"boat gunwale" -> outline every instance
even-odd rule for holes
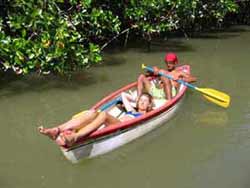
[[[60,148],[65,152],[69,152],[78,148],[84,147],[88,145],[90,145],[94,143],[97,143],[104,140],[110,139],[112,137],[118,136],[132,130],[144,125],[142,125],[140,122],[133,125],[134,126],[129,126],[123,129],[118,129],[115,131],[109,134],[108,134],[98,137],[91,139],[86,140],[85,142],[80,142],[82,143],[73,146],[69,148]],[[179,101],[165,111],[163,113],[170,111],[184,98],[182,96]],[[159,117],[162,113],[157,116],[152,117],[155,119],[150,118],[149,120],[145,121],[145,123],[147,123],[152,120],[152,121]]]
[[[65,146],[61,148],[69,150],[72,148],[78,147],[76,146],[83,144],[89,140],[96,139],[100,137],[107,136],[110,134],[114,133],[117,131],[122,131],[130,127],[136,126],[137,125],[154,117],[156,117],[160,114],[166,111],[178,103],[178,102],[184,95],[187,88],[188,87],[184,86],[183,87],[174,98],[169,101],[164,105],[158,108],[151,111],[146,114],[128,121],[118,123],[113,125],[96,131],[88,135],[88,136],[78,140],[76,144],[76,145],[69,147]],[[91,109],[93,110],[97,110],[106,103],[117,98],[120,94],[121,93],[130,89],[136,86],[138,82],[133,82],[113,92],[96,103]],[[190,71],[190,67],[191,66],[187,65],[180,66],[184,68],[188,71],[189,73]]]

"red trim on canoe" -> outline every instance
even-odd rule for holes
[[[164,112],[169,109],[177,103],[183,96],[188,87],[184,86],[184,88],[171,100],[161,107],[154,110],[146,114],[128,121],[115,124],[104,128],[93,132],[86,137],[83,138],[77,141],[77,143],[82,143],[87,140],[96,138],[116,132],[118,130],[126,129],[126,128],[134,126],[140,123],[158,115]],[[117,97],[123,92],[128,90],[136,86],[137,82],[133,82],[117,90],[101,100],[94,105],[91,109],[99,109],[101,106]],[[184,65],[180,67],[186,70],[189,74],[190,72],[190,66],[188,65]],[[65,147],[63,148],[67,148],[69,147]]]

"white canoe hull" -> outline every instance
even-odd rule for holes
[[[78,146],[75,148],[68,150],[61,148],[62,151],[66,158],[73,163],[76,163],[85,158],[91,158],[104,154],[113,150],[134,140],[139,137],[140,137],[162,125],[172,118],[177,111],[180,107],[184,99],[184,95],[177,103],[167,110],[160,114],[148,120],[142,122],[134,127],[132,127],[119,133],[113,133],[112,135],[94,140],[88,143]]]

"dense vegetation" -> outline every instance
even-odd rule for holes
[[[101,51],[116,38],[120,39],[121,34],[131,34],[149,41],[155,36],[177,30],[182,31],[186,30],[201,29],[211,24],[215,25],[220,24],[228,13],[236,13],[238,5],[232,0],[220,0],[216,1],[206,0],[115,0],[111,1],[107,0],[59,0],[55,1],[39,0],[4,0],[0,5],[2,9],[0,21],[0,67],[2,71],[13,71],[18,74],[26,74],[32,72],[44,73],[44,74],[52,72],[59,73],[63,73],[83,68],[93,63],[97,63],[102,60]],[[127,36],[122,38],[127,40]]]

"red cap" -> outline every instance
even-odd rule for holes
[[[178,59],[175,53],[167,53],[165,56],[165,60],[166,64],[168,62],[175,62],[173,63],[178,64]]]

